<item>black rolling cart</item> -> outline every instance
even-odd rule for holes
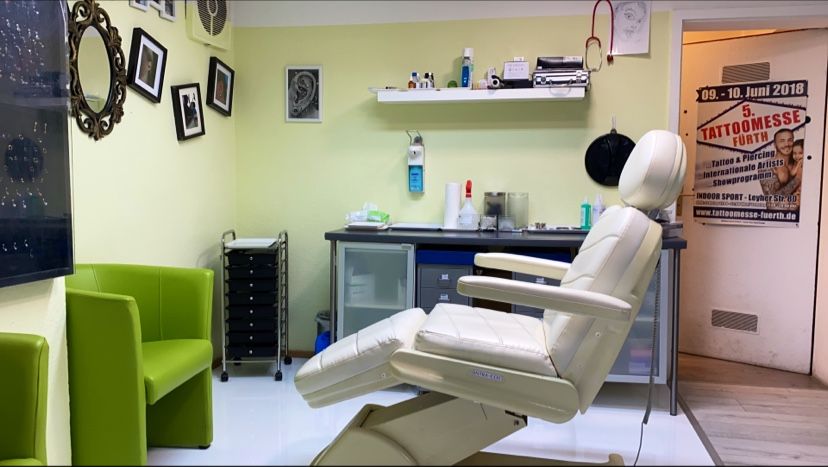
[[[227,230],[221,236],[221,271],[223,323],[222,344],[222,382],[228,381],[227,364],[229,360],[234,364],[276,362],[276,370],[274,378],[277,382],[282,380],[281,363],[290,364],[292,360],[288,353],[288,231],[281,231],[277,238],[237,238],[234,230]]]

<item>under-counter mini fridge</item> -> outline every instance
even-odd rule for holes
[[[336,341],[403,310],[414,307],[415,288],[415,256],[414,246],[409,244],[348,242],[337,242],[337,284],[336,307],[339,312],[336,321]]]

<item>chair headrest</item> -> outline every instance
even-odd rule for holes
[[[646,212],[667,207],[675,201],[682,188],[686,170],[686,150],[681,138],[674,133],[663,130],[651,130],[641,137],[630,155],[621,173],[618,186],[621,198],[625,203]]]

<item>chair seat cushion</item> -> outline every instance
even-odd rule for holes
[[[388,363],[392,353],[401,348],[409,348],[413,345],[414,335],[427,317],[421,308],[412,308],[395,314],[333,343],[320,353],[315,355],[300,368],[294,379],[297,390],[303,395],[313,393],[351,378]]]
[[[212,359],[212,346],[209,340],[203,339],[179,339],[147,342],[142,344],[143,357],[144,379],[146,390],[146,403],[152,404],[200,372],[211,367]]]
[[[546,348],[542,320],[537,318],[517,314],[453,304],[438,304],[431,312],[416,336],[415,350],[473,362],[548,376],[558,376]]]

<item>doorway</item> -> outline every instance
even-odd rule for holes
[[[682,352],[810,374],[812,363],[823,164],[828,30],[779,31],[766,29],[713,31],[685,33],[682,50],[680,102],[678,128],[688,150],[688,174],[678,208],[689,247],[682,263],[680,346]],[[790,148],[801,139],[804,147],[799,168],[784,172],[799,182],[786,191],[779,189],[782,163],[797,166]],[[785,83],[800,83],[799,94],[758,91]],[[797,123],[781,117],[786,110],[797,109]],[[782,193],[787,204],[776,202],[776,193]],[[773,216],[787,214],[786,222]],[[775,181],[777,188],[768,188]]]

